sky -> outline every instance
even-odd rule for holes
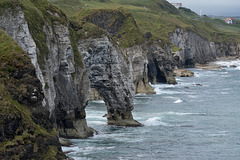
[[[206,15],[225,16],[240,16],[240,0],[167,0],[168,2],[173,3],[181,3],[184,5],[182,6],[190,9],[198,14],[200,14],[200,10],[202,10],[202,15]]]

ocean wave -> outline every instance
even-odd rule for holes
[[[167,115],[175,115],[179,116],[192,115],[200,115],[205,116],[208,114],[206,113],[188,113],[174,112],[165,112],[162,114]]]
[[[74,146],[67,147],[63,146],[61,147],[63,151],[63,152],[67,152],[68,153],[73,152],[77,152],[79,148],[80,147]]]
[[[226,95],[230,94],[228,93],[230,92],[221,92],[221,94]]]
[[[182,103],[184,101],[180,99],[177,100],[172,103],[177,103],[175,104],[179,103]]]
[[[103,121],[88,121],[88,125],[106,125],[107,123]]]
[[[214,63],[221,66],[226,66],[226,68],[230,68],[231,66],[235,66],[240,67],[240,60],[235,60],[231,61],[219,61]]]
[[[199,97],[196,95],[188,95],[189,98],[193,98],[194,99]]]
[[[154,88],[154,92],[155,91],[157,95],[166,94],[171,95],[178,94],[182,93],[182,94],[186,92],[180,91],[168,90],[165,88],[166,89],[158,88]]]
[[[179,82],[183,82],[185,80],[178,78],[176,78],[176,81]]]
[[[170,125],[161,121],[163,119],[160,117],[154,117],[147,119],[143,124],[146,126],[160,126],[158,125],[165,126],[170,126]]]
[[[75,147],[62,147],[62,150],[65,152],[71,152],[69,153],[73,155],[71,156],[75,159],[78,159],[79,158],[78,154],[81,153],[84,155],[87,155],[92,153],[97,152],[104,150],[114,149],[115,147],[116,146],[104,147],[88,146],[81,146],[83,147],[77,146],[79,147],[73,146]],[[80,159],[82,159],[81,157]]]
[[[211,133],[207,135],[211,137],[225,136],[229,135],[228,132],[229,131],[220,131],[216,133]]]
[[[163,96],[163,98],[168,99],[177,99],[175,97],[171,96]]]

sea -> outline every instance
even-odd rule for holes
[[[72,144],[70,147],[62,147],[63,151],[68,153],[67,155],[77,160],[166,160],[240,160],[240,59],[233,61],[219,61],[214,63],[225,67],[218,70],[188,69],[195,73],[195,77],[177,77],[178,85],[169,85],[165,84],[153,85],[156,91],[156,95],[135,95],[133,117],[138,121],[145,125],[137,128],[129,127],[108,126],[106,118],[102,117],[106,112],[106,107],[103,101],[94,101],[90,102],[86,109],[88,125],[98,131],[98,134],[93,137],[86,139],[71,139]],[[230,66],[235,64],[235,68]]]

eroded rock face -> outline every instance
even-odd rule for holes
[[[85,117],[86,117],[84,109],[86,107],[89,96],[89,80],[85,72],[83,64],[76,61],[71,42],[69,33],[68,26],[61,24],[58,22],[54,22],[53,28],[47,25],[44,27],[47,39],[48,48],[51,54],[50,54],[46,63],[49,67],[45,69],[46,76],[46,80],[49,84],[49,88],[45,88],[48,97],[54,97],[53,101],[48,100],[55,103],[54,113],[56,114],[56,121],[58,128],[60,136],[68,138],[86,138],[93,135],[93,133],[91,129],[87,127]]]
[[[202,64],[207,62],[210,61],[216,60],[216,58],[217,56],[215,51],[210,47],[209,42],[205,40],[195,33],[191,32],[182,32],[184,31],[180,29],[176,29],[175,33],[173,33],[170,37],[170,39],[174,45],[175,44],[178,48],[179,47],[183,49],[178,53],[178,55],[183,62],[186,67],[194,67],[195,63],[200,63]]]
[[[122,49],[125,56],[126,57],[128,57],[129,66],[131,74],[133,78],[133,82],[136,88],[136,93],[147,94],[153,94],[155,93],[153,89],[149,84],[148,77],[148,67],[147,47],[146,47],[143,45],[135,45],[135,46],[128,48]]]
[[[156,42],[155,42],[149,47],[148,62],[149,60],[148,67],[148,74],[149,80],[152,84],[161,83],[176,84],[176,80],[174,76],[173,70],[175,66],[174,59],[167,45],[164,49],[159,46],[161,45]]]
[[[91,82],[91,87],[96,89],[98,91],[105,102],[107,108],[108,116],[107,114],[108,124],[112,125],[129,126],[141,126],[141,124],[133,119],[131,112],[133,109],[133,101],[135,93],[135,88],[133,84],[131,73],[129,70],[129,66],[126,61],[119,47],[114,44],[111,39],[106,36],[102,36],[101,38],[83,40],[78,42],[78,48],[80,53],[82,54],[89,78]]]
[[[170,35],[170,39],[172,43],[181,48],[181,50],[176,53],[176,55],[183,64],[184,66],[189,67],[194,67],[196,63],[203,64],[212,61],[217,60],[217,58],[221,57],[225,58],[229,56],[239,56],[240,54],[240,44],[234,43],[221,43],[209,42],[208,40],[204,39],[195,33],[191,32],[185,32],[181,29],[176,29],[176,31]]]
[[[0,27],[14,39],[28,54],[36,70],[36,74],[42,85],[42,90],[43,90],[45,99],[42,100],[42,105],[46,107],[50,114],[59,131],[60,136],[72,138],[85,138],[94,134],[93,133],[92,129],[88,128],[85,119],[85,110],[89,96],[89,80],[85,72],[84,64],[76,60],[77,56],[73,51],[72,45],[67,24],[63,24],[57,21],[53,22],[53,25],[49,25],[46,21],[42,28],[47,40],[40,43],[46,43],[48,55],[44,55],[39,49],[35,42],[39,38],[31,34],[34,29],[29,28],[28,24],[24,16],[24,13],[20,7],[17,7],[13,12],[10,8],[5,10],[0,17]],[[59,16],[53,12],[52,15]],[[39,112],[43,112],[40,109]]]

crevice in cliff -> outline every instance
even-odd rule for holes
[[[161,65],[157,63],[159,62],[155,59],[154,58],[154,62],[156,69],[157,73],[156,78],[156,82],[161,83],[167,83],[167,80],[163,72],[161,71],[159,65]]]

